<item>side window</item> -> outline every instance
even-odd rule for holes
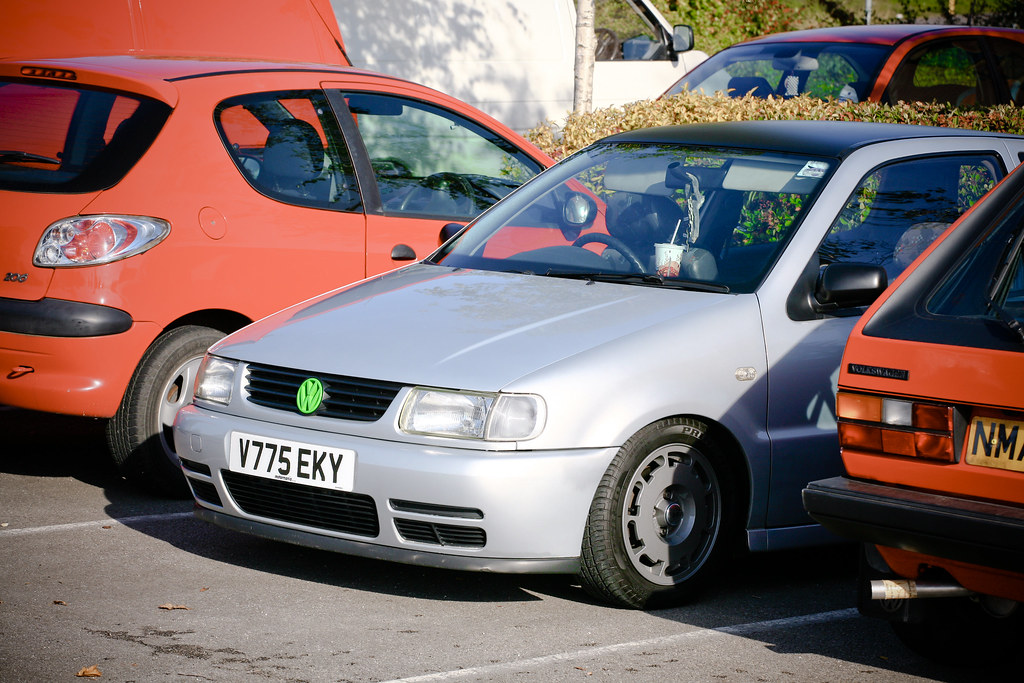
[[[1006,39],[998,39],[992,38],[991,43],[992,53],[996,56],[997,64],[1001,77],[1005,82],[1008,88],[1010,101],[1018,106],[1024,106],[1024,44]]]
[[[996,156],[972,155],[971,156],[918,158],[878,168],[864,177],[830,229],[819,251],[822,263],[857,262],[884,266],[891,282],[940,234],[1002,177],[1002,168]]]
[[[999,100],[991,80],[991,70],[978,41],[973,39],[933,41],[912,50],[902,61],[894,74],[883,99],[890,102],[901,101],[928,101],[949,102],[963,106],[997,104]]]
[[[664,45],[655,38],[653,30],[633,7],[633,3],[622,0],[598,0],[595,7],[596,60],[602,61],[623,59],[628,60],[665,60],[669,58]]]
[[[368,93],[345,93],[345,99],[371,161],[380,192],[385,215],[416,215],[463,220],[471,219],[540,171],[540,166],[509,142],[471,121],[451,112],[420,101],[388,95]]]
[[[263,93],[244,96],[225,101],[217,107],[215,117],[218,130],[234,161],[248,182],[262,194],[285,203],[344,211],[361,211],[361,202],[349,154],[343,144],[325,97],[321,91]]]

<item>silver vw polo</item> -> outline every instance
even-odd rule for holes
[[[440,567],[501,572],[578,573],[585,588],[600,599],[635,608],[692,597],[740,538],[755,552],[830,540],[804,513],[799,492],[807,481],[840,474],[833,395],[843,345],[860,312],[942,231],[1019,161],[1024,138],[954,130],[859,123],[745,122],[641,130],[606,138],[558,164],[495,205],[425,261],[307,300],[239,331],[210,348],[196,380],[194,401],[177,416],[173,438],[201,518],[238,531],[344,553]]]

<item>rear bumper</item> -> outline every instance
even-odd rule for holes
[[[1002,570],[1019,572],[1024,565],[1024,509],[1015,506],[974,500],[840,477],[809,482],[802,493],[804,505],[811,517],[836,534],[864,542]]]
[[[95,304],[46,298],[34,302],[0,297],[0,332],[55,337],[88,337],[118,334],[128,331],[133,323],[131,316],[123,310]]]
[[[35,307],[23,306],[21,301],[12,306],[10,299],[0,299],[0,404],[53,413],[110,418],[118,409],[126,387],[140,359],[160,331],[154,323],[135,323],[122,311],[102,306],[44,299]],[[63,311],[71,311],[71,318],[61,318]]]

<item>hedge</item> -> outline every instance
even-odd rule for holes
[[[560,127],[549,121],[528,131],[525,136],[555,159],[561,159],[605,136],[624,131],[647,127],[717,121],[756,120],[789,120],[798,119],[900,123],[971,129],[1002,133],[1024,134],[1024,109],[1013,105],[1000,105],[989,108],[974,107],[964,108],[944,103],[900,103],[889,105],[872,102],[845,103],[802,96],[789,99],[773,98],[763,99],[751,97],[731,98],[721,95],[710,96],[688,93],[682,93],[664,99],[640,101],[621,106],[613,106],[582,114],[570,113]]]

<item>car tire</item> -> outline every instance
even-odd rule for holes
[[[580,578],[584,589],[597,599],[635,610],[684,602],[703,586],[723,557],[737,516],[733,476],[721,449],[713,441],[705,424],[692,419],[668,418],[643,428],[622,446],[604,474],[591,505],[582,543]]]
[[[106,430],[108,445],[117,469],[124,478],[160,495],[182,498],[188,497],[189,490],[175,453],[171,428],[178,409],[191,400],[193,383],[199,365],[208,347],[223,337],[224,333],[215,329],[199,326],[184,326],[169,331],[158,337],[145,353],[130,381],[120,406],[108,423]]]

